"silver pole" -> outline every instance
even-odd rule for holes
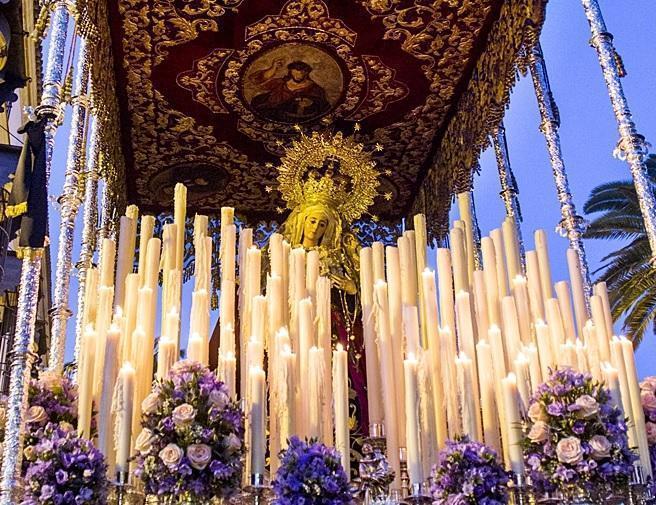
[[[38,302],[42,249],[25,249],[23,261],[18,306],[16,330],[10,376],[10,390],[9,394],[2,466],[0,470],[0,505],[12,505],[20,470],[22,452],[24,415],[27,404],[27,392],[29,369],[28,351],[34,337],[36,313]],[[46,119],[45,136],[45,158],[47,177],[51,172],[54,138],[60,112],[60,97],[69,20],[66,1],[57,1],[53,8],[49,49],[47,54],[41,103],[36,111],[38,116]]]
[[[513,218],[515,225],[520,247],[520,254],[523,264],[525,260],[525,250],[521,230],[522,216],[518,196],[519,193],[514,175],[511,166],[505,129],[502,121],[492,134],[492,140],[496,158],[501,188],[500,195],[503,201],[507,216]]]
[[[77,265],[79,280],[78,300],[77,304],[76,327],[75,361],[78,362],[81,340],[84,328],[85,295],[87,272],[92,265],[93,257],[97,245],[98,211],[98,149],[99,145],[98,136],[99,119],[92,115],[89,136],[89,150],[86,163],[85,182],[82,240],[80,259]]]
[[[559,113],[551,91],[547,71],[539,41],[536,41],[528,51],[529,66],[534,86],[541,118],[540,130],[544,134],[555,181],[562,217],[559,227],[566,235],[569,240],[570,247],[576,251],[582,276],[584,281],[584,292],[587,305],[592,291],[588,265],[582,238],[584,230],[584,223],[583,218],[577,215],[566,172],[560,142],[560,138],[558,130],[560,123]]]
[[[88,88],[90,64],[86,39],[82,37],[79,42],[78,60],[73,92],[71,133],[69,140],[64,186],[59,198],[61,218],[58,247],[53,303],[50,313],[52,318],[51,337],[48,365],[51,370],[59,371],[63,370],[68,319],[73,314],[69,308],[70,279],[73,268],[72,255],[75,236],[75,224],[79,208],[82,202],[81,172],[83,167],[86,138],[88,98]]]
[[[653,192],[653,188],[647,176],[645,161],[649,146],[642,135],[638,134],[623,89],[618,55],[613,44],[613,36],[608,32],[597,0],[581,0],[592,32],[591,45],[596,50],[613,109],[617,122],[620,135],[620,140],[614,153],[619,159],[626,160],[629,165],[645,226],[646,232],[652,252],[652,256],[656,256],[656,200]]]

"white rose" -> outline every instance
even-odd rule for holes
[[[152,414],[158,409],[160,405],[160,401],[159,396],[155,393],[151,393],[145,397],[141,405],[143,414]]]
[[[176,426],[184,426],[188,425],[192,423],[195,417],[196,413],[195,409],[189,404],[185,403],[175,408],[172,413],[172,417],[173,421]]]
[[[535,423],[539,421],[544,421],[546,418],[544,410],[539,402],[535,402],[530,405],[528,411],[528,415],[531,420]]]
[[[183,456],[183,450],[175,444],[171,443],[166,446],[159,452],[159,456],[166,466],[174,469],[178,465],[180,461]]]
[[[568,437],[558,442],[556,449],[558,460],[564,463],[571,464],[575,464],[582,460],[583,454],[581,444],[579,439],[575,437]]]
[[[598,459],[602,459],[610,456],[611,444],[605,436],[601,435],[596,435],[591,438],[589,443],[592,450],[592,454],[593,458]]]
[[[548,425],[543,421],[537,421],[531,428],[527,436],[532,442],[537,443],[545,442],[548,439],[550,430]]]
[[[33,406],[28,409],[26,417],[26,423],[31,424],[40,424],[48,420],[48,416],[44,408],[40,406]]]
[[[46,389],[51,390],[60,385],[61,385],[62,381],[61,376],[56,373],[52,371],[47,371],[41,373],[39,377],[39,381]]]
[[[576,399],[576,403],[580,408],[578,412],[582,417],[587,418],[591,417],[595,415],[599,412],[599,405],[597,401],[592,397],[588,395],[583,395]]]
[[[148,453],[151,449],[153,444],[156,440],[156,437],[150,429],[144,428],[139,434],[135,441],[135,450],[142,454],[142,455]]]
[[[210,405],[215,407],[221,410],[224,409],[229,402],[229,397],[222,391],[216,390],[212,390],[209,395],[208,400]]]
[[[63,430],[67,432],[75,431],[73,430],[75,429],[73,425],[65,421],[61,421],[59,424],[59,427]]]
[[[187,447],[186,453],[192,467],[199,470],[203,470],[207,466],[211,460],[212,452],[210,447],[204,444],[192,444]]]

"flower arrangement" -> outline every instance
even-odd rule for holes
[[[656,376],[646,377],[640,384],[641,394],[641,400],[645,418],[650,457],[652,468],[656,468]]]
[[[77,436],[73,427],[66,424],[49,423],[33,432],[32,437],[37,442],[24,449],[25,482],[23,498],[20,505],[77,505],[106,502],[107,488],[106,474],[107,468],[103,455],[93,445],[90,441]]]
[[[66,429],[77,425],[77,387],[69,378],[50,371],[43,371],[37,379],[31,379],[28,391],[28,409],[26,414],[27,436],[25,443],[26,447],[39,440],[31,440],[32,434],[37,432],[49,423],[62,426]]]
[[[272,483],[275,499],[274,503],[278,505],[295,505],[301,503],[308,505],[337,505],[348,504],[353,501],[353,495],[349,487],[348,479],[337,451],[315,440],[303,441],[294,436],[289,439],[287,448],[281,453],[280,466]]]
[[[495,451],[481,443],[470,440],[468,436],[464,436],[447,442],[445,448],[438,454],[438,462],[433,469],[433,483],[431,487],[431,492],[435,505],[466,505],[470,504],[501,505],[508,503],[508,484],[510,477],[501,464]]]
[[[589,493],[597,492],[607,486],[623,486],[628,482],[635,456],[628,447],[626,424],[620,409],[612,405],[610,393],[589,375],[566,368],[552,372],[548,380],[537,388],[530,402],[523,444],[527,470],[538,492],[551,492],[558,491],[569,496],[582,490]]]
[[[244,422],[242,414],[236,403],[230,400],[227,388],[216,376],[200,363],[185,360],[174,364],[167,377],[156,382],[152,391],[142,403],[142,431],[137,438],[135,446],[138,453],[135,473],[144,482],[146,493],[164,498],[176,496],[178,500],[186,502],[203,502],[215,498],[228,497],[238,490],[241,478],[244,430]]]

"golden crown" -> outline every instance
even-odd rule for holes
[[[343,220],[349,223],[357,219],[368,210],[377,194],[378,180],[378,173],[371,153],[365,149],[364,145],[355,141],[354,137],[344,137],[340,131],[334,134],[314,132],[310,135],[302,133],[300,139],[294,141],[281,159],[278,178],[278,188],[289,209],[293,209],[300,205],[321,203],[331,207],[338,212]],[[375,150],[383,150],[377,144]]]

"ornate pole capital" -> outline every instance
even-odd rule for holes
[[[613,36],[608,31],[597,0],[582,0],[583,7],[592,33],[591,42],[592,47],[596,50],[620,134],[620,139],[614,151],[616,157],[627,162],[633,179],[645,227],[646,234],[652,251],[652,257],[656,257],[656,200],[652,186],[647,176],[645,161],[649,146],[644,137],[637,132],[622,85],[621,79],[626,73],[621,60],[613,44]]]

